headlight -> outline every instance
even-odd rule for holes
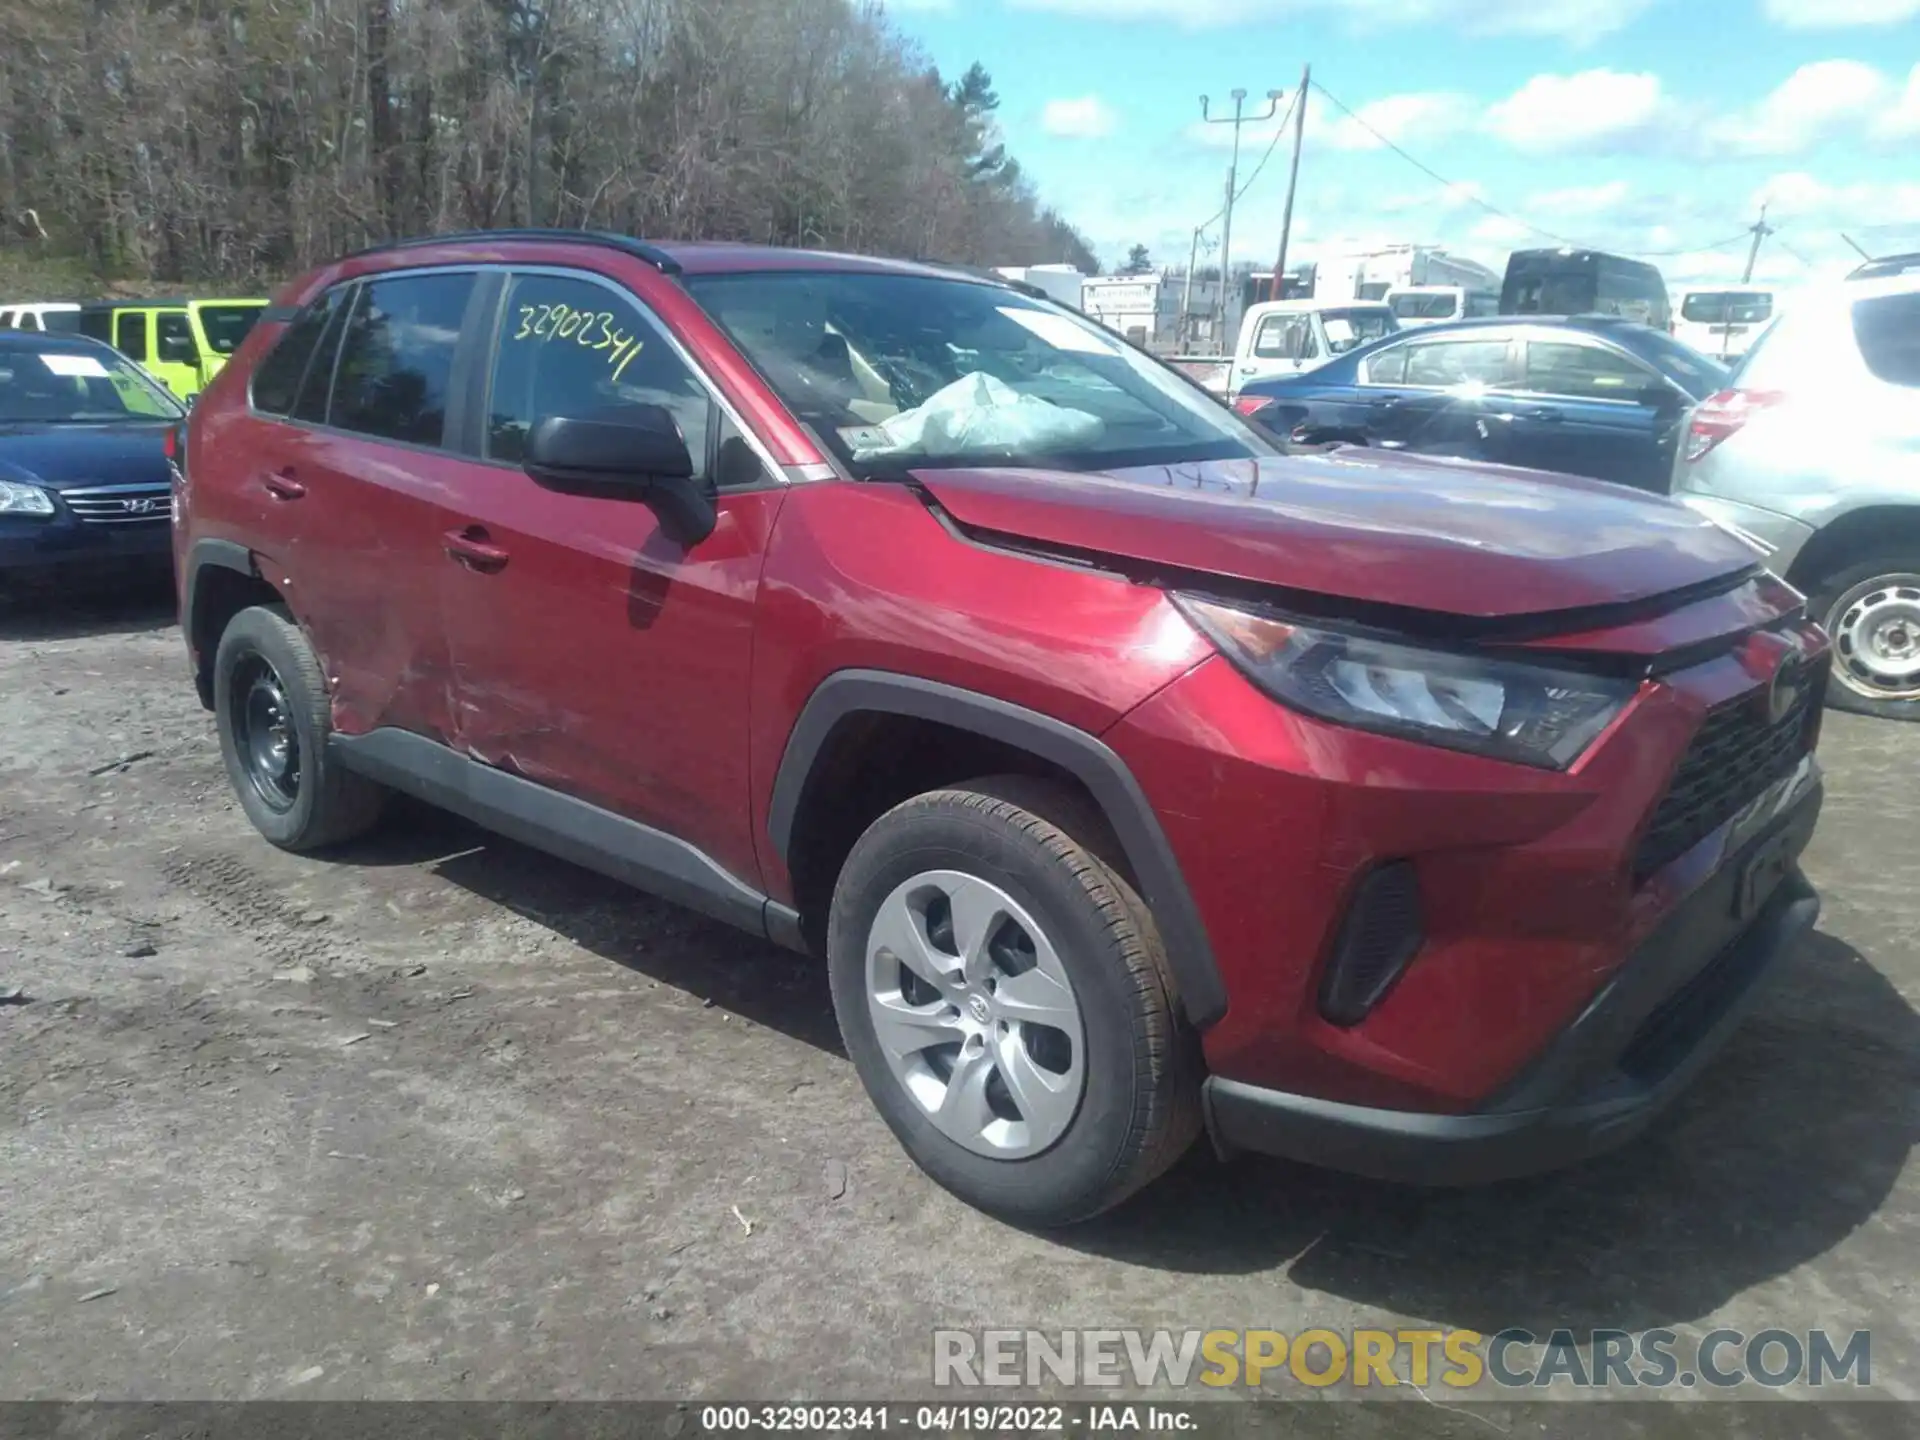
[[[1635,694],[1638,682],[1553,669],[1518,661],[1434,651],[1307,627],[1191,595],[1175,595],[1177,605],[1251,680],[1286,705],[1338,724],[1544,768],[1565,769],[1578,759]]]
[[[55,512],[52,500],[46,491],[35,486],[0,480],[0,515],[50,516]]]

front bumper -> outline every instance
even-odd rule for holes
[[[70,574],[96,574],[107,578],[157,569],[171,560],[171,526],[163,521],[134,525],[89,524],[64,513],[46,519],[0,518],[0,576],[7,579],[54,578]]]
[[[1819,914],[1819,899],[1796,865],[1816,823],[1822,793],[1816,784],[1782,818],[1754,837],[1661,924],[1579,1015],[1517,1079],[1473,1114],[1438,1114],[1370,1108],[1266,1089],[1216,1077],[1205,1083],[1206,1122],[1218,1148],[1278,1155],[1376,1178],[1426,1185],[1476,1184],[1554,1169],[1616,1147],[1638,1134],[1683,1090],[1732,1035],[1772,965],[1810,930]],[[1754,909],[1756,870],[1774,887]]]

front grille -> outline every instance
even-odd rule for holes
[[[172,498],[170,486],[163,483],[68,490],[60,493],[60,499],[77,518],[91,524],[149,525],[168,522],[171,517]]]
[[[1769,722],[1764,692],[1742,696],[1710,711],[1683,757],[1634,857],[1634,881],[1638,885],[1705,839],[1792,770],[1809,750],[1825,688],[1825,666],[1821,667],[1798,707],[1776,723]]]

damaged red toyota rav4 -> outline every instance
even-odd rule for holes
[[[179,468],[177,563],[192,666],[241,805],[271,842],[297,852],[343,843],[375,826],[389,791],[406,792],[789,946],[824,953],[846,1049],[881,1115],[926,1172],[974,1205],[1029,1224],[1089,1218],[1160,1174],[1195,1139],[1418,1183],[1465,1183],[1564,1165],[1636,1134],[1722,1044],[1769,965],[1814,922],[1818,901],[1797,868],[1821,800],[1815,757],[1826,641],[1742,541],[1669,501],[1592,482],[1358,449],[1293,457],[1193,386],[1074,313],[974,274],[879,260],[551,231],[440,236],[350,256],[295,283],[199,401]]]

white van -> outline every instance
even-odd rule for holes
[[[1496,316],[1499,312],[1499,293],[1495,290],[1453,285],[1423,285],[1390,288],[1383,299],[1405,329],[1465,318]]]
[[[0,330],[13,329],[41,332],[71,332],[76,330],[81,306],[75,302],[35,302],[31,303],[0,303]]]
[[[1336,302],[1307,299],[1269,302],[1251,306],[1243,317],[1229,387],[1233,396],[1248,382],[1311,370],[1333,358],[1402,328],[1391,309],[1383,302]]]
[[[1675,296],[1671,329],[1676,338],[1703,354],[1729,360],[1743,355],[1771,320],[1782,298],[1780,292],[1770,287],[1740,284],[1707,286],[1682,289]]]

